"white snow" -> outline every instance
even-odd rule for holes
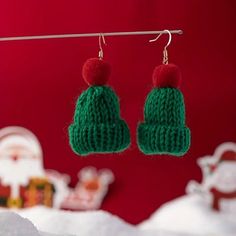
[[[231,215],[226,215],[213,211],[202,198],[196,195],[191,195],[182,197],[164,205],[147,220],[138,226],[130,225],[118,217],[102,210],[98,211],[76,212],[66,211],[48,208],[40,206],[21,210],[14,209],[15,213],[2,209],[0,212],[0,236],[94,236],[182,236],[236,236],[236,217]]]
[[[201,235],[234,236],[236,235],[236,215],[228,215],[212,210],[205,200],[197,195],[188,195],[179,198],[164,205],[153,214],[150,218],[139,225],[139,228],[145,230],[169,230],[177,233],[190,234]]]
[[[23,210],[19,212],[20,215],[27,218],[33,222],[39,230],[46,232],[64,235],[79,235],[83,236],[96,235],[100,236],[117,235],[115,236],[123,235],[121,236],[130,235],[140,235],[138,231],[135,227],[130,225],[126,223],[122,220],[115,216],[103,211],[76,212],[51,209],[43,207],[34,208]]]
[[[143,234],[142,231],[107,212],[101,211],[75,212],[65,211],[42,207],[36,207],[22,210],[15,210],[18,214],[9,211],[3,210],[0,213],[0,236],[55,236],[53,235],[62,236],[89,236],[93,235],[100,236],[147,236],[154,236],[154,234]],[[33,225],[30,221],[34,222],[35,228]],[[41,233],[46,232],[48,233]]]
[[[144,230],[140,229],[136,226],[130,225],[119,218],[107,212],[103,211],[73,212],[59,210],[42,207],[34,207],[34,208],[23,210],[17,210],[18,214],[4,210],[0,211],[0,236],[196,236],[191,234],[181,234],[160,230]],[[33,225],[30,221],[31,221],[35,224]]]
[[[0,213],[0,236],[40,236],[39,232],[38,231],[29,220],[24,219],[15,213],[11,212],[2,212],[4,213]]]

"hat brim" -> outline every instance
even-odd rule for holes
[[[74,124],[70,125],[68,130],[69,132],[70,145],[75,153],[82,155],[86,155],[94,153],[114,153],[122,151],[128,147],[130,143],[130,137],[129,130],[126,123],[122,120],[120,120],[115,123],[88,124],[84,125],[76,125]]]
[[[141,123],[138,128],[137,133],[138,131],[138,145],[141,151],[145,154],[149,155],[160,154],[164,154],[178,156],[183,156],[188,150],[190,146],[190,132],[189,128],[185,127],[179,127],[165,126]]]

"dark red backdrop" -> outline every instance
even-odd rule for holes
[[[137,223],[149,216],[155,209],[165,202],[183,194],[186,183],[192,178],[201,179],[201,173],[195,162],[197,157],[213,152],[215,146],[224,141],[236,141],[236,91],[235,74],[236,36],[235,32],[236,12],[235,1],[220,0],[216,1],[191,1],[187,0],[177,1],[142,0],[120,1],[80,1],[76,0],[46,1],[14,0],[16,1],[0,1],[0,36],[10,36],[73,33],[170,29],[182,29],[185,33],[181,36],[175,36],[169,49],[170,61],[179,65],[183,74],[182,90],[185,96],[187,115],[187,122],[192,132],[192,145],[188,154],[182,159],[165,156],[145,156],[137,149],[135,137],[137,121],[141,119],[144,100],[151,87],[151,76],[154,66],[161,63],[162,49],[167,40],[165,35],[156,43],[148,44],[149,36],[116,37],[106,38],[108,45],[105,49],[105,57],[112,65],[113,72],[110,83],[120,97],[122,115],[127,121],[132,132],[132,146],[120,155],[91,156],[86,158],[77,157],[68,146],[67,128],[72,119],[75,101],[80,92],[87,87],[81,78],[81,66],[87,58],[96,56],[98,49],[98,38],[64,39],[34,41],[0,42],[0,126],[17,125],[24,126],[34,132],[39,138],[43,146],[46,168],[53,168],[66,173],[71,173],[73,185],[76,181],[78,169],[88,165],[93,165],[99,168],[109,167],[115,172],[116,180],[102,208],[122,217],[132,223]]]

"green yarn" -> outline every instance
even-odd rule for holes
[[[185,109],[183,95],[178,89],[174,88],[154,88],[149,94],[147,98],[145,103],[144,114],[144,123],[139,124],[137,132],[138,132],[138,145],[141,151],[146,154],[168,154],[177,156],[181,156],[185,154],[188,150],[190,146],[190,131],[185,125]]]
[[[112,89],[107,86],[91,86],[81,94],[77,101],[74,117],[74,123],[68,127],[70,144],[74,152],[80,155],[86,155],[92,153],[113,153],[122,151],[128,147],[130,143],[130,136],[128,127],[124,120],[120,119],[120,111],[117,97]]]

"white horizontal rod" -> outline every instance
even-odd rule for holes
[[[107,36],[118,36],[137,35],[147,35],[158,34],[163,33],[161,34],[166,34],[169,32],[165,31],[134,31],[132,32],[118,32],[98,33],[92,33],[72,34],[68,34],[48,35],[43,35],[31,36],[27,36],[7,37],[0,37],[0,41],[9,41],[28,40],[46,39],[50,39],[69,38],[90,37],[99,37],[100,35]],[[181,30],[170,30],[170,33],[173,34],[183,34],[183,31]]]

